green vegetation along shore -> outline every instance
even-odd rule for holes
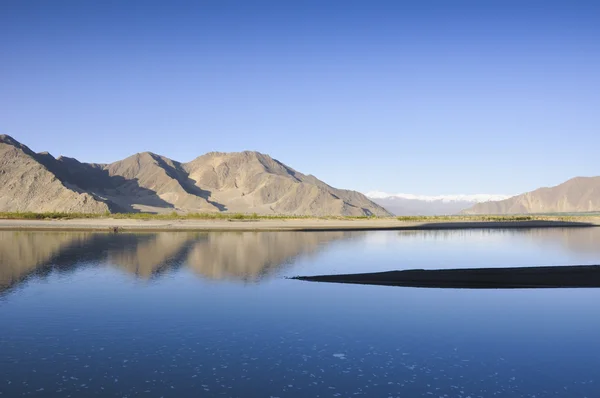
[[[319,217],[267,216],[219,213],[206,215],[176,215],[170,214],[164,215],[136,213],[130,214],[92,215],[86,214],[82,217],[76,214],[57,214],[18,214],[10,213],[6,219],[0,213],[0,230],[90,230],[120,232],[149,231],[356,231],[379,230],[433,230],[466,229],[558,228],[577,227],[600,227],[600,217],[501,216],[474,216],[405,218],[387,217]]]
[[[94,213],[62,212],[0,212],[0,219],[11,220],[51,220],[92,219],[171,220],[295,220],[300,219],[311,220],[395,220],[405,222],[494,222],[543,221],[581,221],[593,219],[600,221],[600,215],[587,213],[575,214],[571,213],[567,215],[557,214],[553,215],[547,214],[533,215],[458,215],[436,216],[398,216],[394,217],[342,216],[324,216],[280,215],[266,215],[238,213],[195,213],[179,214],[175,212],[158,214],[154,213]]]

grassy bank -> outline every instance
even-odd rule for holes
[[[575,214],[571,213],[567,215],[559,214],[550,215],[548,214],[514,215],[460,215],[438,216],[401,216],[395,217],[397,220],[407,222],[459,222],[463,221],[468,222],[514,222],[537,221],[579,221],[593,218],[600,219],[600,215],[587,213]]]
[[[153,213],[80,213],[58,212],[46,212],[42,213],[30,212],[0,212],[0,219],[40,220],[49,219],[128,219],[151,220],[255,220],[304,219],[369,219],[373,217],[328,216],[320,217],[296,215],[260,215],[256,213],[247,214],[245,213],[195,213],[179,214],[175,212],[159,214]]]
[[[522,215],[451,215],[449,216],[399,216],[395,218],[400,221],[411,222],[437,222],[460,221],[475,221],[490,222],[513,221],[523,221],[546,220],[566,220],[567,217],[563,216],[544,216]]]
[[[178,214],[174,212],[162,214],[146,213],[84,213],[50,212],[39,213],[33,212],[0,212],[0,219],[32,220],[59,219],[128,219],[151,220],[275,220],[312,219],[335,220],[359,220],[370,219],[393,220],[405,222],[505,222],[532,221],[576,221],[600,216],[587,214],[573,215],[572,213],[568,215],[463,215],[439,216],[408,216],[386,217],[375,217],[327,216],[323,217],[283,215],[267,215],[236,213],[198,213]]]
[[[177,214],[176,212],[160,214],[150,213],[80,213],[58,212],[46,212],[42,213],[30,212],[0,212],[0,219],[42,220],[47,219],[107,219],[105,218],[120,219],[165,220],[187,219],[216,220],[221,220],[234,219],[238,220],[269,219],[296,218],[305,218],[301,216],[289,216],[267,215],[232,213],[199,213]]]

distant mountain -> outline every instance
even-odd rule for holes
[[[469,214],[509,214],[575,212],[591,212],[600,211],[600,177],[576,177],[561,184],[553,187],[540,188],[508,199],[477,204],[466,210],[462,213]]]
[[[265,214],[307,215],[388,216],[389,212],[358,192],[333,188],[313,176],[300,173],[267,155],[256,152],[222,153],[214,152],[203,155],[188,163],[181,163],[150,152],[140,153],[110,164],[82,163],[75,159],[61,156],[57,158],[46,152],[36,153],[9,136],[0,134],[0,211],[69,212],[147,212],[160,213],[176,211],[181,213],[194,212],[237,212]]]
[[[449,215],[456,214],[471,207],[476,203],[505,199],[509,197],[508,195],[492,195],[486,194],[464,195],[450,195],[430,196],[407,194],[390,194],[373,190],[365,195],[375,202],[384,207],[395,215]]]

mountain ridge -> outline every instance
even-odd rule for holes
[[[439,195],[423,195],[400,193],[393,194],[380,191],[370,191],[365,194],[367,197],[380,199],[394,197],[413,200],[434,201],[441,201],[448,202],[457,201],[484,202],[498,200],[503,200],[511,197],[515,195],[489,194],[461,194]]]
[[[541,213],[572,213],[600,211],[600,176],[594,177],[575,177],[555,186],[549,187],[543,187],[503,200],[476,204],[472,207],[463,211],[463,214],[518,214]]]
[[[148,212],[159,213],[176,211],[181,213],[198,212],[245,212],[250,213],[300,215],[389,216],[389,212],[358,192],[334,188],[312,176],[305,175],[266,154],[255,151],[231,152],[208,152],[185,164],[151,152],[141,152],[108,164],[83,162],[66,156],[54,157],[48,152],[35,153],[25,145],[7,135],[0,136],[0,211],[29,211],[118,212]]]
[[[387,209],[394,214],[400,216],[424,216],[447,215],[457,214],[479,202],[483,202],[499,198],[508,198],[508,195],[485,194],[465,195],[439,195],[435,196],[408,194],[390,194],[379,191],[372,191],[365,194],[370,199]]]

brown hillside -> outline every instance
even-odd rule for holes
[[[48,212],[52,211],[69,212],[101,213],[109,210],[108,205],[101,200],[86,192],[61,180],[43,164],[45,154],[37,155],[28,148],[6,135],[0,135],[0,211],[25,211]]]
[[[202,187],[210,191],[211,198],[220,203],[226,204],[228,210],[234,212],[249,212],[283,214],[335,215],[357,216],[374,214],[381,216],[390,215],[387,211],[358,192],[335,189],[312,176],[306,176],[281,163],[267,155],[256,152],[247,151],[238,153],[209,153],[183,165],[189,173],[189,177]]]
[[[477,204],[469,209],[465,210],[463,214],[512,214],[535,213],[580,212],[591,212],[600,211],[600,177],[577,177],[555,187],[543,188],[507,199],[500,201],[495,201]]]
[[[224,211],[261,214],[367,216],[390,216],[389,212],[358,192],[336,189],[315,178],[298,172],[265,154],[249,151],[237,153],[209,153],[184,164],[150,152],[140,153],[110,164],[83,163],[68,157],[55,158],[48,153],[37,154],[8,136],[2,136],[0,146],[0,211],[30,211],[103,212],[109,210],[113,212],[220,212]]]

